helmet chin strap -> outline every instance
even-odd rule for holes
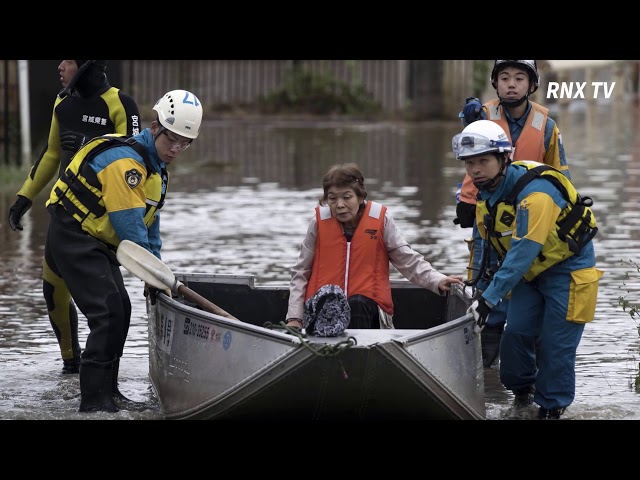
[[[479,183],[474,182],[474,186],[479,190],[486,190],[490,191],[494,189],[497,185],[498,181],[500,177],[504,176],[504,174],[501,170],[496,176],[489,180]]]
[[[503,105],[506,107],[510,108],[514,108],[519,106],[523,104],[528,98],[529,94],[528,94],[517,100],[507,100],[501,97],[499,97],[500,100],[499,105]]]
[[[153,138],[155,142],[155,140],[163,133],[163,131],[167,130],[160,122],[158,118],[156,121],[158,125],[158,129],[156,133]]]
[[[475,187],[479,190],[485,190],[492,191],[496,188],[499,183],[500,178],[505,176],[506,168],[507,164],[506,160],[509,156],[506,154],[501,154],[501,160],[500,158],[501,165],[500,169],[497,175],[490,179],[479,183],[473,182]]]

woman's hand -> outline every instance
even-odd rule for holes
[[[457,284],[464,285],[463,278],[461,275],[451,275],[453,276],[448,276],[444,278],[438,283],[438,287],[440,291],[446,292],[450,291],[450,284]]]
[[[303,328],[303,324],[301,319],[293,318],[289,318],[288,320],[287,318],[287,322],[286,326],[289,327],[294,327],[302,329]]]

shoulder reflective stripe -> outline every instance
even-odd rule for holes
[[[158,206],[158,202],[152,200],[148,198],[146,200],[146,204],[153,205],[151,206],[156,206],[156,207]]]
[[[330,207],[326,206],[320,206],[319,209],[320,214],[320,218],[321,220],[325,220],[331,218],[331,214]]]
[[[382,207],[382,205],[376,202],[371,202],[371,208],[370,206],[369,216],[373,218],[379,219]]]
[[[538,129],[536,130],[541,130],[543,125],[544,115],[540,112],[535,111],[533,117],[531,127]]]
[[[496,107],[492,106],[488,108],[489,112],[489,120],[495,121],[496,120],[501,120],[501,114],[499,109],[499,105],[494,106]]]

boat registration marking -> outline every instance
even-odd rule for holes
[[[169,353],[171,349],[175,320],[175,316],[173,312],[169,312],[169,313],[156,316],[156,321],[155,328],[157,340],[157,344],[160,349],[167,353]]]
[[[201,323],[188,317],[185,317],[183,331],[181,332],[185,335],[191,336],[198,340],[203,341],[220,343],[222,337],[221,333],[217,331],[215,327],[204,323]]]
[[[463,331],[464,332],[465,344],[469,345],[471,342],[472,338],[472,334],[468,327],[465,327]]]

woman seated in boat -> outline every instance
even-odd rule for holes
[[[415,251],[403,237],[386,207],[379,203],[366,200],[367,194],[363,175],[355,163],[333,165],[322,180],[323,193],[302,243],[298,260],[292,269],[288,310],[286,320],[288,327],[308,328],[303,323],[306,302],[308,307],[323,286],[331,285],[339,287],[347,298],[350,309],[349,329],[364,329],[393,328],[394,305],[392,299],[389,272],[389,262],[412,283],[439,294],[444,295],[454,283],[463,285],[463,277],[459,275],[448,276],[439,272],[419,253]]]

